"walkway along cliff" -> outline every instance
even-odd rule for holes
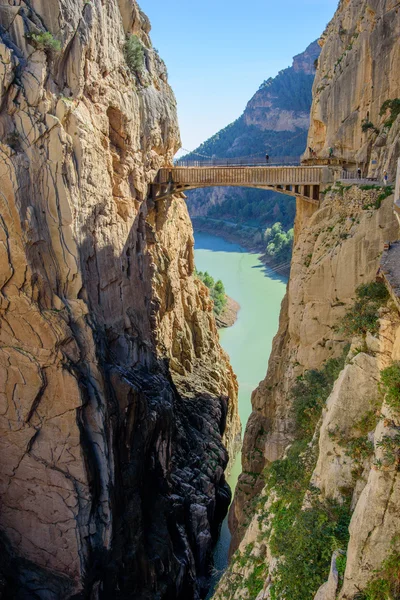
[[[400,445],[399,441],[400,411],[400,317],[397,303],[392,300],[378,273],[386,243],[400,239],[399,224],[394,213],[394,187],[371,182],[363,186],[339,181],[326,189],[320,207],[297,205],[294,252],[287,294],[282,306],[279,330],[275,339],[266,377],[252,395],[253,410],[244,437],[241,474],[230,514],[230,525],[233,536],[230,565],[215,594],[214,599],[341,600],[397,597],[400,556]],[[308,143],[324,161],[332,147],[336,158],[359,165],[365,176],[381,178],[387,169],[390,183],[394,185],[400,149],[399,86],[400,52],[400,15],[398,2],[384,1],[343,0],[320,42],[322,49],[315,82]]]
[[[213,545],[231,497],[223,472],[240,436],[236,378],[219,343],[209,295],[204,285],[194,277],[192,228],[183,199],[176,197],[155,204],[149,197],[149,186],[160,168],[171,163],[180,143],[174,96],[167,82],[166,67],[149,40],[150,24],[134,0],[49,1],[0,0],[0,597],[5,598],[119,598],[188,600],[205,596]]]

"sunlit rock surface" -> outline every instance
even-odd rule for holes
[[[170,163],[180,143],[174,96],[167,82],[166,67],[150,44],[150,24],[134,0],[32,2],[0,0],[0,581],[5,598],[68,598],[80,593],[92,598],[199,598],[206,587],[212,546],[230,498],[223,471],[238,439],[237,384],[227,358],[220,347],[207,289],[194,276],[192,229],[184,201],[177,197],[156,205],[148,199],[149,185],[160,166]],[[134,33],[141,42],[143,61],[135,73],[128,68],[124,55],[126,36]]]

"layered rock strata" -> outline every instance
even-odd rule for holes
[[[201,598],[205,593],[213,543],[231,496],[223,473],[240,431],[236,402],[237,385],[226,355],[221,351],[207,288],[194,278],[193,236],[184,201],[178,197],[155,205],[148,198],[149,185],[160,166],[170,163],[180,143],[175,102],[163,62],[150,44],[148,20],[133,0],[101,2],[0,0],[0,530],[0,589],[4,598]],[[132,33],[140,61],[126,63],[124,47]]]

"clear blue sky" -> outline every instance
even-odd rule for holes
[[[236,0],[139,0],[140,5],[152,22],[152,41],[167,65],[170,83],[176,95],[183,147],[190,150],[240,116],[249,100],[264,80],[290,65],[293,56],[303,51],[309,44],[320,36],[336,9],[339,0],[248,0],[248,3]]]

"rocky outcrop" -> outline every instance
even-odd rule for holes
[[[214,597],[219,600],[257,597],[258,600],[270,598],[279,558],[271,541],[276,523],[274,515],[279,497],[269,481],[269,466],[286,454],[294,438],[292,392],[297,380],[305,371],[321,369],[328,359],[340,355],[347,341],[337,326],[352,303],[356,286],[375,279],[384,240],[398,238],[398,226],[392,210],[393,197],[386,199],[379,210],[373,209],[366,197],[377,192],[352,189],[327,194],[326,200],[303,227],[296,244],[287,295],[283,303],[279,330],[274,342],[266,378],[252,395],[253,412],[246,427],[242,455],[243,472],[240,476],[230,516],[232,539],[231,554],[236,551]],[[330,579],[317,593],[318,600],[332,600],[337,596],[349,600],[372,578],[390,552],[392,539],[400,530],[400,521],[396,501],[398,472],[392,468],[376,468],[377,461],[382,460],[382,439],[395,435],[397,425],[383,400],[379,385],[380,371],[398,359],[400,319],[395,307],[382,310],[379,336],[367,335],[366,339],[354,338],[346,362],[324,407],[323,414],[310,445],[312,456],[307,459],[314,465],[309,476],[309,490],[318,490],[320,501],[346,503],[351,498],[350,542],[340,550],[347,555],[347,567],[340,585],[334,560]],[[359,428],[367,421],[368,439],[361,436]],[[373,424],[368,423],[375,413],[384,415],[385,420],[376,418]],[[251,585],[258,591],[253,597],[248,592]],[[309,502],[306,491],[303,502],[306,509]]]
[[[319,209],[297,199],[294,252],[287,294],[283,302],[279,330],[273,345],[267,376],[252,396],[253,412],[246,427],[242,456],[243,467],[230,514],[233,559],[214,596],[217,600],[247,598],[288,600],[297,597],[319,600],[354,600],[375,578],[382,577],[379,590],[388,590],[393,583],[384,568],[388,557],[398,561],[400,524],[398,504],[399,416],[381,384],[382,371],[394,363],[398,365],[400,320],[397,306],[390,298],[379,312],[379,325],[373,333],[361,330],[362,304],[354,308],[355,334],[342,327],[345,314],[354,303],[358,286],[376,279],[385,242],[399,238],[398,222],[393,213],[393,197],[382,189],[338,184],[326,190]],[[354,167],[360,165],[366,175],[379,177],[385,168],[393,181],[399,148],[399,123],[396,99],[400,96],[398,87],[399,39],[398,3],[342,0],[320,43],[322,47],[314,89],[308,142],[323,159],[333,147],[335,155]],[[322,524],[329,522],[333,528],[329,534]],[[329,359],[342,356],[338,363]]]
[[[240,477],[230,518],[233,535],[232,551],[236,549],[244,530],[253,497],[263,488],[264,480],[262,473],[266,464],[281,457],[292,438],[291,404],[288,397],[297,377],[307,370],[320,368],[328,358],[340,355],[347,341],[336,329],[346,310],[353,301],[355,290],[362,283],[374,280],[379,267],[379,262],[384,242],[389,239],[397,239],[398,229],[392,208],[392,198],[386,199],[379,210],[362,209],[370,203],[369,196],[378,192],[362,191],[355,187],[342,193],[329,193],[319,209],[303,225],[295,245],[287,294],[282,306],[278,333],[274,340],[266,378],[253,393],[252,400],[253,411],[247,425],[243,443],[242,458],[243,473]],[[299,210],[299,218],[305,215]]]
[[[309,85],[313,82],[315,71],[315,64],[318,58],[320,51],[318,43],[314,42],[302,53],[294,57],[292,66],[282,71],[274,78],[270,78],[263,83],[260,88],[248,103],[243,115],[245,124],[249,126],[253,125],[263,131],[294,131],[308,128],[310,121],[309,107],[311,98]]]
[[[341,0],[337,11],[320,40],[322,49],[314,85],[308,146],[312,146],[320,157],[327,157],[331,146],[335,155],[353,164],[361,167],[365,175],[381,177],[384,169],[388,171],[390,180],[394,180],[400,148],[399,144],[400,122],[398,117],[400,102],[400,84],[397,74],[400,67],[400,50],[398,41],[400,26],[398,2],[394,0]],[[386,102],[397,99],[398,105],[394,110],[384,106]]]
[[[5,598],[67,598],[79,595],[94,598],[200,598],[205,593],[213,544],[231,495],[223,473],[240,431],[236,402],[237,384],[227,358],[220,347],[207,288],[194,278],[193,236],[184,201],[178,197],[154,204],[148,198],[148,187],[160,166],[170,163],[179,145],[175,100],[167,82],[165,66],[149,40],[150,22],[133,0],[101,2],[0,0],[0,587]],[[124,53],[126,37],[133,34],[138,59],[127,62]]]

